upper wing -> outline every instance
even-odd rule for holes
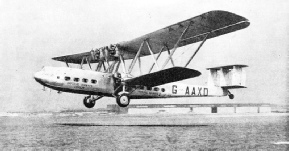
[[[137,77],[130,79],[125,80],[125,83],[128,85],[134,86],[135,85],[142,85],[151,87],[160,85],[164,84],[178,81],[182,80],[199,76],[201,74],[199,71],[191,69],[180,67],[174,67],[166,69],[163,70],[148,74]]]
[[[90,52],[85,52],[83,53],[75,54],[63,56],[51,58],[54,60],[61,61],[69,63],[81,64],[83,58],[87,58],[88,59],[90,63],[96,63],[100,60],[96,59],[92,59],[95,57],[92,57],[92,53]],[[87,63],[85,59],[84,61],[85,65]]]
[[[248,27],[250,23],[247,19],[238,15],[229,12],[223,11],[211,11],[198,16],[197,16],[181,22],[172,25],[156,31],[140,37],[129,41],[119,43],[121,49],[130,52],[137,52],[142,42],[147,39],[151,45],[153,53],[158,53],[162,46],[166,45],[170,49],[172,49],[186,27],[191,23],[187,31],[183,36],[183,37],[177,47],[181,47],[183,46],[201,41],[205,38],[206,34],[210,33],[207,38],[208,39],[239,30]],[[147,55],[151,55],[147,47],[142,48],[142,56]]]
[[[165,44],[169,48],[167,49],[172,49],[178,40],[184,30],[188,27],[187,32],[183,36],[178,45],[180,47],[190,44],[198,42],[203,40],[208,33],[210,33],[207,38],[208,39],[239,30],[248,27],[250,23],[247,19],[243,17],[229,12],[223,11],[211,11],[200,15],[178,23],[172,25],[156,31],[137,38],[133,39],[129,41],[122,42],[117,44],[117,48],[124,54],[124,59],[132,59],[139,49],[143,41],[146,40],[150,43],[153,53],[158,53]],[[58,57],[53,58],[54,60],[63,61],[69,63],[80,63],[83,57],[87,57],[91,62],[91,63],[98,62],[93,56],[93,53],[89,52],[77,54]],[[145,56],[150,54],[148,47],[144,46],[142,49],[140,56]]]

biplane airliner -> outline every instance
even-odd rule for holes
[[[84,105],[88,108],[94,107],[96,100],[105,97],[112,97],[116,98],[116,103],[121,107],[125,107],[129,105],[131,99],[173,98],[182,97],[213,97],[228,96],[231,100],[235,96],[229,92],[230,89],[245,88],[245,83],[246,77],[244,69],[247,65],[238,64],[208,68],[209,76],[207,86],[182,84],[177,82],[186,79],[198,77],[202,74],[197,70],[186,68],[208,38],[209,39],[232,32],[243,29],[249,26],[250,22],[245,18],[236,14],[224,11],[211,11],[200,15],[166,27],[156,31],[131,40],[95,49],[82,53],[56,57],[51,59],[66,63],[66,67],[44,67],[34,75],[35,80],[44,86],[61,92],[66,92],[82,94],[86,95],[83,100]],[[176,66],[174,62],[173,55],[177,48],[199,42],[199,46],[188,60],[184,66]],[[147,73],[143,73],[141,59],[145,56],[151,57],[152,63]],[[139,65],[140,73],[138,76],[132,76],[133,69],[136,63]],[[159,57],[166,52],[166,57],[160,65]],[[72,64],[78,64],[80,68],[71,68]],[[165,67],[171,61],[172,67]],[[158,70],[151,72],[154,67]],[[121,74],[119,70],[120,65],[122,69]],[[82,68],[86,64],[87,69]],[[91,65],[95,63],[95,68]]]

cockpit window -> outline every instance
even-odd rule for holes
[[[70,77],[65,76],[65,80],[68,81],[70,80]]]
[[[74,82],[78,82],[79,80],[79,78],[74,78]]]
[[[83,77],[82,82],[87,83],[88,80],[84,78]]]
[[[93,79],[91,81],[92,84],[96,84],[97,81]]]

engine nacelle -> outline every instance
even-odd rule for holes
[[[100,49],[91,50],[91,58],[94,60],[109,60],[109,58],[114,57],[118,57],[120,53],[118,48],[116,44],[114,45],[111,44],[110,46],[107,46],[99,48]]]

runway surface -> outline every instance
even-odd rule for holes
[[[128,149],[133,150],[159,150],[163,149],[168,150],[187,150],[185,149],[197,150],[286,150],[288,146],[286,135],[287,122],[288,114],[261,114],[255,115],[251,114],[235,115],[187,115],[182,114],[178,115],[163,114],[157,115],[102,115],[91,114],[87,115],[74,116],[68,115],[69,116],[52,115],[42,116],[36,115],[32,116],[0,117],[0,148],[9,150],[14,149],[27,150],[42,149],[63,150],[67,149],[72,150],[112,150],[124,150]]]

